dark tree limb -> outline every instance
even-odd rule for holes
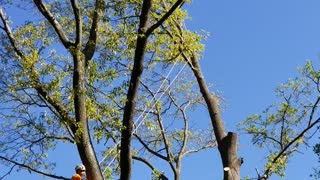
[[[132,159],[131,152],[131,143],[133,124],[133,116],[136,104],[135,100],[137,96],[139,83],[143,70],[143,64],[146,46],[147,44],[147,37],[145,33],[147,26],[148,19],[149,13],[151,6],[151,0],[144,0],[143,3],[141,12],[140,17],[140,22],[137,37],[133,68],[130,80],[129,87],[127,94],[127,100],[125,104],[124,110],[123,121],[123,129],[121,132],[121,140],[120,163],[120,180],[130,180],[132,170],[131,157]]]
[[[62,177],[64,176],[59,176],[51,174],[41,171],[35,169],[30,166],[20,163],[16,161],[14,161],[8,158],[1,156],[0,155],[0,159],[4,160],[5,161],[9,162],[15,165],[20,167],[25,168],[30,171],[46,176],[51,178],[58,179],[68,180],[71,178]]]
[[[83,52],[85,56],[85,62],[86,67],[88,66],[88,62],[93,56],[96,49],[96,45],[97,41],[99,24],[100,18],[101,18],[99,14],[100,13],[103,11],[104,7],[104,1],[102,0],[96,0],[95,7],[95,9],[93,13],[92,21],[89,38],[83,51]]]
[[[71,2],[72,7],[75,18],[76,29],[76,33],[75,46],[76,48],[80,48],[81,44],[82,34],[82,20],[80,12],[80,9],[77,1],[75,0],[70,0]]]
[[[151,26],[146,32],[146,36],[148,36],[156,29],[166,21],[173,13],[176,9],[181,7],[181,6],[184,2],[184,0],[177,0],[175,4],[170,8],[168,12],[163,15],[160,20]]]
[[[133,159],[141,162],[147,165],[152,171],[156,171],[158,172],[156,169],[150,162],[143,158],[136,156],[132,156]],[[170,180],[163,174],[165,173],[161,173],[159,177],[160,180]]]
[[[163,160],[168,161],[168,158],[162,155],[155,151],[154,151],[150,148],[149,147],[136,133],[132,134],[137,138],[138,141],[142,144],[144,148],[146,148],[147,151]]]

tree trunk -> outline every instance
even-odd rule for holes
[[[189,60],[188,63],[192,70],[197,80],[201,93],[205,100],[211,120],[215,136],[217,141],[221,159],[222,159],[224,174],[224,180],[240,180],[240,171],[241,161],[237,155],[237,134],[230,132],[226,134],[221,116],[219,110],[219,106],[217,98],[209,91],[200,67],[197,55],[193,54],[191,58],[191,63]]]
[[[224,169],[224,180],[236,180],[240,179],[240,171],[241,161],[237,156],[237,145],[238,147],[237,140],[237,134],[232,132],[228,132],[227,136],[225,136],[220,144],[221,145],[218,145],[219,150],[222,160]]]
[[[87,117],[86,112],[86,99],[84,81],[84,60],[81,59],[81,52],[79,51],[73,55],[74,63],[73,85],[74,93],[74,101],[77,132],[74,132],[76,140],[77,148],[81,159],[87,170],[86,173],[88,180],[103,180],[103,178],[94,150],[91,140],[89,132]]]
[[[147,42],[147,38],[146,34],[148,17],[151,6],[151,0],[144,0],[141,12],[140,19],[140,23],[137,38],[136,48],[135,51],[134,64],[132,72],[128,91],[127,96],[127,100],[124,108],[123,123],[123,128],[121,132],[121,140],[120,163],[120,180],[128,180],[131,178],[132,168],[131,142],[132,137],[133,121],[134,110],[136,105],[136,99],[141,76],[143,71],[143,65],[146,46]]]
[[[180,169],[176,169],[174,172],[174,180],[180,180]]]

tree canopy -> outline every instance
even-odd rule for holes
[[[188,16],[186,11],[180,8],[185,1],[74,1],[47,1],[35,0],[33,1],[6,2],[2,5],[0,16],[2,21],[1,30],[1,78],[0,82],[1,114],[1,160],[7,165],[24,169],[52,177],[65,179],[65,177],[55,176],[54,169],[55,163],[48,161],[48,151],[54,149],[58,142],[76,144],[81,161],[88,167],[88,178],[98,179],[121,175],[121,179],[130,179],[131,167],[131,158],[143,162],[150,167],[157,178],[165,176],[152,165],[151,159],[159,158],[167,162],[175,175],[175,179],[180,179],[181,159],[188,154],[216,146],[212,130],[201,130],[190,126],[189,111],[204,103],[194,79],[188,75],[183,56],[188,56],[192,53],[200,53],[203,49],[201,41],[207,34],[192,32],[184,28],[183,23]],[[5,11],[11,8],[34,15],[26,18],[24,22],[16,24]],[[184,70],[181,76],[173,76]],[[130,144],[132,134],[134,143]],[[99,163],[97,157],[104,159]]]

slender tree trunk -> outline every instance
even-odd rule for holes
[[[128,180],[131,178],[132,168],[131,142],[132,137],[133,121],[134,111],[136,104],[136,98],[138,93],[138,89],[140,80],[143,70],[143,65],[146,46],[147,42],[147,38],[146,34],[148,17],[151,6],[151,0],[144,0],[141,12],[140,18],[140,22],[137,39],[136,47],[135,51],[134,64],[132,72],[128,91],[127,96],[127,100],[124,108],[123,123],[123,128],[121,132],[121,141],[120,164],[120,180]]]
[[[240,180],[240,171],[241,161],[237,155],[237,134],[230,132],[226,134],[221,116],[219,110],[219,106],[217,98],[210,92],[207,86],[199,64],[198,58],[195,53],[191,58],[191,62],[188,62],[197,80],[201,93],[205,100],[208,109],[216,139],[218,144],[218,147],[223,164],[224,180]]]
[[[75,135],[77,147],[81,159],[87,170],[86,173],[88,180],[103,180],[103,178],[94,150],[91,140],[89,132],[87,116],[86,111],[86,99],[84,81],[84,61],[81,57],[81,52],[79,51],[73,55],[74,61],[73,87],[74,91],[74,98],[75,114],[77,126],[77,132],[75,132]]]

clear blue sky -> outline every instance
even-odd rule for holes
[[[320,46],[320,0],[226,0],[222,1],[214,0],[197,0],[185,6],[190,10],[192,20],[187,23],[188,28],[196,30],[204,29],[212,34],[205,43],[206,49],[201,63],[207,82],[215,85],[216,89],[222,91],[226,105],[223,116],[228,131],[237,131],[235,125],[249,115],[255,113],[259,113],[266,107],[275,101],[274,89],[282,82],[286,81],[290,77],[294,77],[297,73],[297,67],[303,65],[308,58],[319,64]],[[182,180],[205,180],[222,179],[220,158],[216,150],[212,150],[188,157],[184,160],[182,171]],[[241,169],[242,176],[249,175],[255,176],[255,168],[261,169],[265,161],[263,155],[267,152],[252,147],[250,140],[245,134],[239,134],[239,155],[244,157],[244,163]],[[303,154],[298,154],[290,160],[285,179],[295,180],[310,179],[311,167],[317,165],[317,160],[315,155],[309,151]],[[57,169],[56,174],[68,177],[72,175],[74,166],[80,162],[78,156],[73,147],[64,147],[60,146],[49,156],[57,162]],[[150,176],[149,168],[141,169],[140,165],[136,162],[133,174],[133,180],[147,180]],[[23,172],[11,174],[7,179],[11,180],[26,179],[39,180],[44,178],[38,175],[33,175]],[[196,115],[200,120],[209,124],[209,119],[205,111]],[[17,14],[7,14],[13,16],[20,16]],[[279,179],[277,176],[270,179]]]

